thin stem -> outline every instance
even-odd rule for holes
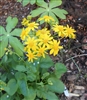
[[[83,56],[87,56],[87,54],[80,54],[82,55],[77,55],[70,58],[65,61],[66,62],[75,58]]]

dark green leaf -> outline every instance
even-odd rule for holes
[[[6,29],[8,33],[11,32],[12,29],[15,28],[16,24],[17,26],[18,20],[16,17],[13,18],[9,16],[6,20],[7,23],[6,28]]]
[[[56,94],[52,92],[49,92],[45,93],[45,96],[47,100],[59,100],[58,97],[57,95],[56,97]]]
[[[12,79],[8,82],[7,87],[8,88],[9,88],[7,91],[8,94],[12,96],[14,93],[15,95],[16,90],[17,92],[18,86],[15,79]]]
[[[48,79],[48,83],[49,85],[48,86],[49,90],[50,90],[57,93],[63,93],[64,91],[64,87],[65,87],[63,83],[59,80],[56,78],[53,77]]]
[[[28,97],[26,97],[26,100],[35,100],[36,95],[36,91],[31,87],[29,87],[28,92]]]
[[[60,63],[56,63],[55,66],[55,76],[56,74],[57,78],[61,78],[61,77],[67,70],[66,66],[64,64]]]
[[[0,97],[0,100],[11,100],[11,97],[6,93],[4,94]]]
[[[53,66],[53,62],[51,58],[47,55],[46,54],[45,58],[42,58],[40,62],[40,67],[43,68],[49,68]]]
[[[22,80],[18,80],[18,84],[21,94],[25,95],[23,96],[28,96],[28,87],[27,83],[25,79],[20,79]]]
[[[43,8],[38,8],[36,9],[31,11],[31,16],[34,17],[35,17],[45,12],[47,10]]]
[[[15,68],[15,70],[17,70],[21,72],[25,72],[27,70],[24,65],[17,65]]]

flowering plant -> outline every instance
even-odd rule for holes
[[[45,100],[59,100],[59,97],[55,94],[58,93],[63,93],[65,86],[61,80],[60,79],[61,77],[67,70],[66,66],[63,64],[58,62],[56,63],[53,62],[50,56],[51,55],[53,54],[54,56],[58,55],[59,51],[64,48],[61,45],[61,38],[70,38],[74,39],[75,37],[75,33],[74,35],[75,30],[71,27],[67,26],[58,25],[52,17],[48,16],[44,16],[44,17],[39,19],[39,22],[33,22],[29,16],[27,17],[29,18],[24,18],[22,22],[22,25],[24,25],[24,27],[20,33],[21,42],[19,43],[22,45],[22,49],[23,49],[24,46],[24,50],[21,51],[24,53],[22,55],[18,55],[21,53],[17,52],[20,50],[21,46],[17,47],[20,49],[18,49],[14,46],[15,42],[18,43],[20,42],[16,42],[19,37],[16,37],[20,35],[19,34],[15,36],[13,35],[13,37],[11,36],[5,35],[7,38],[8,39],[12,37],[12,39],[15,38],[17,38],[13,44],[14,45],[9,45],[12,43],[8,42],[8,46],[3,47],[3,51],[4,49],[7,50],[3,52],[3,55],[1,55],[0,67],[2,71],[0,74],[0,88],[1,100]],[[44,24],[40,24],[40,21],[44,20]],[[3,41],[3,37],[2,40],[0,43],[1,45]],[[13,32],[15,35],[16,33],[18,31],[15,31],[15,33]],[[2,33],[4,32],[2,31],[1,31]],[[6,35],[8,33],[7,31]]]

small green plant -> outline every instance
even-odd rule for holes
[[[68,14],[66,10],[58,8],[58,5],[59,7],[62,3],[62,0],[51,0],[47,3],[43,1],[42,2],[38,2],[36,3],[39,7],[34,10],[31,11],[31,16],[34,17],[41,15],[39,16],[42,17],[46,15],[53,17],[58,23],[58,18],[62,19],[66,19],[66,16],[64,15]]]
[[[16,24],[17,26],[18,20],[16,17],[12,18],[13,17],[9,17],[6,19],[7,25],[6,23],[6,28],[5,28],[1,26],[0,27],[0,58],[5,54],[6,50],[6,49],[8,46],[13,47],[11,48],[15,50],[14,51],[20,55],[23,55],[23,50],[24,52],[23,47],[23,45],[22,44],[18,38],[20,36],[21,30],[22,29],[16,28],[15,29]]]
[[[17,0],[17,2],[22,2],[22,5],[25,6],[30,3],[30,4],[34,4],[41,1],[42,0]]]

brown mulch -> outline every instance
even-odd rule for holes
[[[62,77],[62,79],[70,93],[78,94],[79,96],[66,97],[64,94],[60,96],[61,100],[87,100],[87,45],[86,47],[87,43],[87,0],[63,0],[63,4],[62,4],[61,8],[63,8],[68,11],[69,15],[68,13],[66,20],[60,20],[60,24],[64,24],[62,25],[68,24],[73,27],[76,31],[76,39],[71,41],[71,43],[69,47],[65,47],[65,50],[62,52],[65,54],[61,55],[62,57],[62,62],[67,66],[68,70],[66,74]],[[0,25],[5,26],[6,24],[6,22],[5,21],[8,16],[17,17],[19,20],[19,22],[17,26],[18,27],[22,28],[21,24],[21,20],[28,15],[29,15],[30,11],[36,7],[37,6],[28,4],[27,6],[23,7],[21,3],[16,2],[16,0],[0,0]],[[68,43],[69,40],[66,39],[64,42],[64,43]],[[56,59],[55,57],[55,61],[57,61],[59,60],[58,56]],[[77,87],[78,85],[78,89]]]

